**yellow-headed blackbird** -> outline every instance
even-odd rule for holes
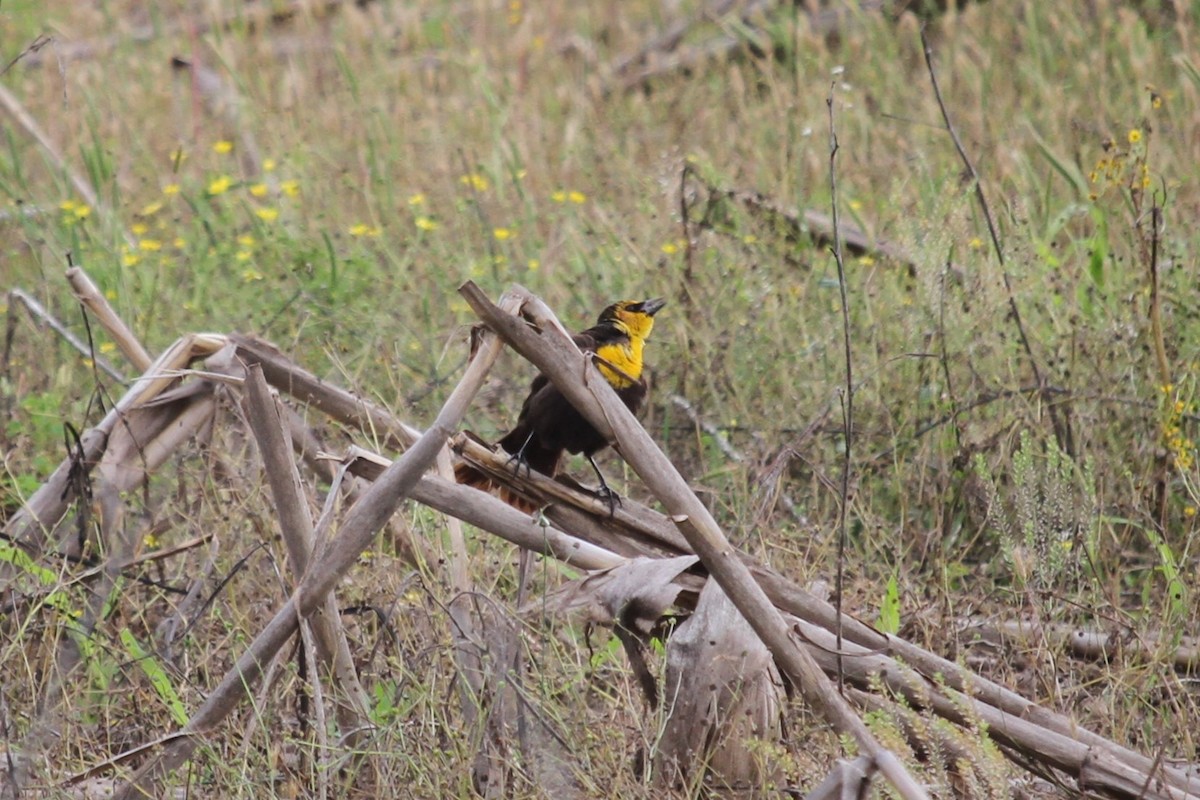
[[[499,445],[522,465],[552,477],[557,474],[563,452],[585,455],[601,483],[600,495],[613,503],[616,498],[608,487],[592,456],[609,443],[571,404],[544,374],[539,373],[533,381],[514,428],[499,440]],[[637,414],[647,395],[643,356],[645,343],[653,327],[655,314],[666,304],[661,298],[642,301],[620,301],[605,308],[594,326],[574,336],[573,340],[582,351],[595,353],[597,367],[629,409]],[[486,475],[467,464],[459,464],[455,471],[458,482],[487,490],[494,484]],[[521,510],[532,511],[530,504],[502,490],[501,497]]]

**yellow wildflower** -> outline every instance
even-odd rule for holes
[[[498,241],[505,241],[515,237],[515,232],[510,229],[502,227],[493,228],[493,236]]]
[[[1139,143],[1142,139],[1142,133],[1139,129],[1131,129],[1128,133],[1128,140],[1130,144],[1135,144]]]
[[[278,209],[270,207],[255,208],[255,213],[257,217],[265,222],[272,222],[276,221],[279,215]]]
[[[210,196],[217,196],[222,194],[229,190],[232,185],[232,179],[223,175],[210,182],[206,190]]]
[[[144,234],[148,231],[148,226],[143,223],[134,223],[130,229],[131,233],[136,236],[140,236]]]
[[[477,173],[471,173],[460,177],[460,183],[466,185],[479,192],[486,191],[489,187],[489,182],[485,176]]]
[[[422,216],[415,219],[415,224],[417,228],[423,231],[432,231],[438,229],[438,224],[434,219]]]
[[[250,194],[255,197],[262,197],[266,196],[269,190],[267,184],[259,182],[261,183],[256,183],[250,186],[249,191]]]
[[[233,142],[226,140],[219,140],[213,144],[213,151],[219,154],[227,154],[233,151]]]
[[[146,205],[141,209],[140,214],[141,216],[148,217],[155,215],[164,207],[161,201],[155,201]]]
[[[257,243],[254,237],[248,234],[242,234],[237,239],[237,243],[246,248],[252,247]]]
[[[566,201],[567,197],[567,192],[564,190],[557,190],[551,194],[551,199],[555,202],[562,203]]]
[[[409,196],[407,201],[410,206],[416,206],[426,204],[427,199],[424,193],[416,193],[410,196]]]
[[[678,252],[679,248],[674,242],[669,242],[662,245],[661,248],[662,253],[669,255],[673,255]]]
[[[264,172],[272,172],[276,169],[277,165],[275,159],[271,158],[266,158],[262,163],[262,168]]]
[[[294,197],[298,195],[300,191],[300,186],[297,180],[292,179],[281,182],[280,189],[287,197]]]
[[[180,184],[176,183],[169,183],[163,187],[163,195],[170,196],[178,195],[181,189]]]
[[[162,244],[160,241],[153,239],[143,239],[138,242],[139,249],[146,252],[159,252],[162,248]]]
[[[575,191],[570,191],[567,196],[571,203],[582,204],[586,202],[587,198],[583,192]]]

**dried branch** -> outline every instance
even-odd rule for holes
[[[67,270],[66,277],[76,297],[107,331],[119,348],[136,369],[143,371],[148,369],[152,361],[151,357],[122,319],[117,315],[103,294],[83,269],[73,266]]]
[[[247,369],[243,403],[251,428],[259,447],[293,574],[297,584],[307,570],[313,553],[315,535],[307,497],[291,452],[290,441],[260,367],[252,366]],[[369,699],[359,679],[341,620],[336,593],[332,591],[324,598],[323,609],[311,617],[311,627],[320,660],[328,667],[343,695],[336,707],[338,723],[345,739],[353,746],[371,726],[369,719]],[[314,673],[314,685],[319,684],[319,677]]]
[[[118,218],[107,205],[101,202],[93,186],[81,175],[70,167],[53,142],[16,96],[9,91],[4,85],[0,84],[0,110],[7,112],[14,122],[20,128],[41,147],[46,157],[71,183],[80,197],[104,219],[115,226],[118,225]],[[123,235],[127,243],[132,247],[137,243],[126,230]]]
[[[73,497],[69,491],[70,480],[75,470],[90,471],[105,449],[109,435],[129,411],[161,395],[180,379],[170,371],[183,368],[192,361],[216,353],[225,343],[225,338],[214,334],[190,334],[179,339],[153,362],[145,374],[136,381],[99,424],[85,432],[81,438],[82,461],[78,463],[74,455],[65,459],[49,478],[9,520],[5,527],[6,536],[19,543],[34,559],[40,556],[54,527],[66,512]],[[0,562],[0,594],[5,591],[13,576],[11,563]]]
[[[474,359],[430,427],[403,456],[386,469],[372,487],[346,515],[338,535],[340,546],[327,551],[320,560],[311,565],[295,592],[269,622],[184,727],[184,736],[169,743],[163,751],[143,765],[113,796],[119,800],[131,800],[161,794],[160,787],[169,772],[188,760],[203,736],[234,710],[258,681],[265,667],[296,631],[300,620],[313,614],[341,578],[354,566],[358,557],[417,484],[460,421],[499,352],[499,344],[489,340],[485,356]]]
[[[862,721],[838,694],[810,655],[790,638],[788,627],[715,522],[710,513],[603,378],[591,368],[569,338],[553,335],[553,314],[539,300],[520,289],[512,290],[526,300],[521,308],[534,327],[494,306],[470,281],[459,290],[467,301],[491,329],[536,365],[593,426],[617,440],[615,446],[665,506],[676,525],[706,567],[771,652],[781,670],[799,688],[805,699],[839,731],[852,736],[863,750],[877,760],[881,771],[905,798],[924,798],[928,796],[894,755],[880,746]]]

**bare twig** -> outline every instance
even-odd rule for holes
[[[25,307],[32,317],[48,326],[64,339],[68,344],[87,358],[93,359],[96,366],[110,377],[121,383],[126,383],[125,376],[106,359],[92,352],[91,348],[72,333],[66,325],[55,317],[33,297],[20,289],[13,289],[8,292],[10,302],[16,301]]]
[[[947,130],[960,157],[971,178],[977,201],[984,216],[995,255],[1000,267],[1011,315],[1037,385],[1044,388],[1047,384],[1033,349],[1018,306],[995,223],[979,175],[964,146],[951,119],[941,91],[933,61],[932,49],[927,39],[925,25],[921,24],[920,37],[925,60],[933,91]],[[1074,446],[1069,424],[1061,419],[1057,407],[1050,403],[1048,410],[1058,446],[1067,454],[1074,458]]]
[[[835,581],[835,605],[839,621],[836,632],[838,657],[838,682],[840,690],[844,690],[841,655],[842,641],[842,608],[845,555],[848,534],[847,525],[852,463],[854,386],[853,382],[851,330],[848,307],[848,293],[840,230],[836,170],[836,158],[839,148],[836,132],[834,109],[835,80],[831,85],[827,99],[830,139],[829,173],[831,193],[831,211],[833,234],[833,252],[838,274],[843,330],[845,385],[842,401],[844,446],[838,519],[837,563]]]

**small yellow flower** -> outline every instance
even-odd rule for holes
[[[667,255],[673,255],[677,253],[679,249],[677,245],[673,242],[669,242],[661,245],[661,252]]]
[[[122,256],[122,265],[128,267],[136,266],[141,260],[140,256],[133,253],[127,253]]]
[[[984,245],[983,239],[977,236],[971,238],[968,243],[968,247],[972,249],[982,249]]]
[[[752,245],[757,243],[758,239],[756,235],[748,234],[742,237],[742,242],[747,245]]]
[[[110,354],[116,351],[116,345],[112,342],[107,341],[101,343],[98,349],[101,354]]]
[[[146,252],[159,252],[162,248],[162,244],[160,241],[153,239],[143,239],[138,242],[139,249]]]
[[[188,155],[181,145],[171,152],[170,157],[172,164],[177,165],[187,159]]]
[[[250,186],[249,191],[250,194],[255,197],[263,197],[267,195],[269,190],[267,184],[259,182]]]
[[[243,262],[249,261],[252,257],[252,253],[244,250],[240,250],[235,255],[235,260]],[[261,275],[256,279],[261,280]]]
[[[427,201],[426,195],[422,193],[416,193],[408,197],[407,201],[410,206],[417,206],[425,204]]]
[[[257,242],[253,236],[248,234],[242,234],[237,239],[238,244],[247,248],[253,247]]]
[[[140,236],[144,234],[148,231],[148,226],[143,223],[134,223],[130,229],[131,233],[136,236]]]
[[[487,191],[490,185],[486,177],[477,173],[471,173],[460,177],[460,183],[470,187],[476,191],[480,192]]]
[[[263,275],[253,268],[247,268],[242,273],[242,280],[247,283],[257,281],[263,281]]]
[[[118,296],[116,291],[112,289],[105,290],[105,298],[110,301],[115,301]]]
[[[148,217],[155,215],[163,208],[163,203],[160,201],[155,201],[146,205],[141,209],[140,214],[141,216]]]
[[[850,209],[856,211],[861,210],[862,206],[861,201],[855,200],[851,200],[848,205]]]
[[[537,259],[530,259],[527,263],[527,267],[529,271],[537,271],[540,267],[540,261]]]
[[[433,231],[437,229],[439,225],[434,219],[422,216],[415,219],[415,224],[418,229],[424,231]]]
[[[567,196],[569,201],[575,204],[582,204],[586,202],[587,198],[583,192],[575,191],[570,191]]]
[[[76,218],[81,220],[89,217],[92,212],[92,208],[85,204],[79,204],[74,207],[73,212]]]
[[[143,537],[143,544],[150,549],[155,549],[159,547],[160,543],[159,537],[152,533],[149,533]]]
[[[181,190],[180,184],[176,183],[170,183],[165,185],[162,190],[164,195],[169,196],[174,196],[179,194]]]
[[[186,247],[186,240],[181,237],[177,237],[172,241],[172,246],[176,248],[181,250]]]
[[[219,140],[213,144],[213,151],[219,154],[227,154],[232,152],[234,146],[232,142],[227,140]]]
[[[229,190],[232,185],[232,179],[227,176],[220,176],[208,184],[207,191],[210,196],[217,196],[222,194]]]
[[[502,227],[493,228],[493,236],[498,241],[505,241],[515,237],[515,232],[510,229]]]
[[[352,236],[358,237],[365,236],[378,236],[381,232],[379,228],[362,223],[360,223],[350,227],[347,232]]]
[[[1139,129],[1131,129],[1128,133],[1128,140],[1130,144],[1135,144],[1139,143],[1142,139],[1142,133]]]
[[[1163,104],[1163,99],[1161,95],[1156,92],[1151,92],[1151,107],[1156,110],[1160,109]]]
[[[297,180],[292,179],[281,182],[280,189],[287,197],[294,197],[298,195],[300,191],[300,186]]]
[[[1164,394],[1169,394],[1174,390],[1173,384],[1168,383],[1160,386],[1160,391]]]
[[[1196,516],[1197,512],[1197,507],[1189,505],[1184,508],[1183,512],[1186,517],[1191,518]]]
[[[858,258],[858,263],[864,266],[870,266],[875,264],[875,260],[872,256],[868,255],[864,255]]]
[[[566,202],[567,196],[567,192],[564,190],[556,190],[551,195],[551,199],[555,202],[562,203]]]
[[[273,222],[277,220],[279,215],[278,209],[270,207],[255,208],[255,213],[258,218],[265,222]]]
[[[272,172],[276,169],[277,165],[275,159],[271,158],[266,158],[262,163],[262,168],[264,172]]]
[[[68,199],[62,201],[59,205],[60,210],[64,212],[73,212],[79,204],[74,200]]]

